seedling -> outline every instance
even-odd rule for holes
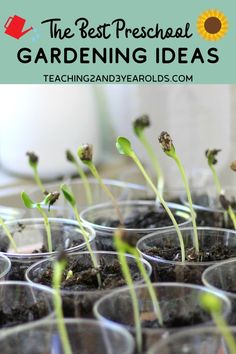
[[[208,148],[205,153],[206,156],[208,161],[208,164],[212,172],[213,177],[217,192],[218,193],[220,202],[223,208],[225,209],[232,221],[234,226],[234,229],[236,229],[236,217],[232,208],[231,205],[230,201],[228,201],[224,195],[223,189],[222,187],[215,168],[214,166],[216,165],[218,161],[216,158],[218,154],[221,150],[217,149],[209,150]],[[232,169],[232,164],[231,167]]]
[[[212,172],[213,177],[216,188],[219,195],[221,194],[222,190],[221,184],[220,182],[214,166],[216,165],[218,161],[216,158],[218,154],[221,150],[219,149],[211,149],[213,150],[208,149],[205,153],[208,163],[209,166]]]
[[[150,126],[150,120],[148,116],[146,115],[142,115],[142,116],[136,119],[133,123],[133,128],[136,135],[139,139],[145,148],[151,160],[153,166],[155,170],[157,178],[157,188],[161,195],[163,195],[164,183],[164,179],[163,172],[160,165],[158,158],[157,158],[152,146],[149,142],[145,135],[144,131],[145,129],[146,128]]]
[[[143,264],[140,259],[140,256],[138,252],[135,247],[130,246],[127,242],[123,241],[124,235],[124,230],[118,229],[114,235],[114,241],[115,249],[117,250],[119,259],[121,265],[122,273],[130,290],[131,297],[134,314],[134,317],[136,332],[137,347],[141,350],[142,345],[141,326],[139,313],[139,309],[138,300],[136,295],[132,278],[130,272],[128,264],[126,259],[127,253],[128,253],[134,256],[136,263],[143,278],[147,286],[149,293],[151,299],[153,304],[154,312],[158,321],[161,327],[163,323],[162,315],[155,291],[149,277]]]
[[[222,301],[217,297],[213,294],[207,293],[202,293],[200,297],[200,303],[203,309],[204,309],[210,313],[216,325],[226,342],[231,354],[236,354],[236,343],[234,339],[233,335],[222,314]]]
[[[95,269],[99,269],[99,264],[98,266],[97,260],[89,242],[89,237],[87,232],[84,227],[79,214],[75,197],[73,193],[69,187],[65,184],[64,184],[60,187],[66,201],[68,202],[72,209],[74,213],[76,219],[78,223],[85,242],[91,258],[93,265]],[[97,278],[99,287],[101,286],[101,279],[100,274],[97,274]]]
[[[48,193],[45,189],[41,180],[39,176],[38,169],[38,165],[39,159],[37,155],[33,152],[27,152],[26,155],[28,156],[28,160],[29,164],[33,171],[34,175],[34,180],[35,178],[36,183],[40,189],[42,191],[43,195],[47,195]]]
[[[37,209],[40,213],[44,219],[44,223],[47,234],[48,252],[52,252],[52,247],[51,230],[50,225],[47,214],[46,213],[43,208],[48,207],[48,211],[50,208],[56,201],[59,197],[59,193],[57,192],[50,193],[44,198],[42,202],[37,203],[31,200],[29,196],[25,193],[27,192],[22,192],[21,195],[22,200],[26,208],[31,209]]]
[[[193,227],[194,235],[194,244],[197,255],[199,252],[199,244],[197,231],[196,218],[196,214],[193,208],[193,204],[191,194],[187,177],[183,166],[178,154],[177,154],[170,135],[166,132],[162,132],[159,138],[159,141],[162,148],[166,155],[172,158],[173,158],[177,165],[181,175],[184,185],[186,192],[190,210],[191,214]]]
[[[175,218],[167,204],[158,190],[155,186],[147,173],[144,168],[141,162],[135,152],[132,148],[130,141],[127,138],[123,137],[118,137],[116,143],[116,147],[119,153],[126,156],[130,157],[136,164],[140,170],[147,182],[155,193],[156,197],[160,202],[170,218],[176,230],[179,240],[181,251],[181,257],[183,263],[185,260],[185,250],[183,238],[180,230]]]
[[[121,270],[124,278],[129,288],[132,304],[134,316],[135,331],[136,335],[136,339],[137,349],[138,353],[141,353],[142,349],[142,329],[139,312],[139,305],[137,296],[135,291],[133,282],[129,267],[126,258],[125,250],[123,244],[121,237],[122,234],[121,234],[120,230],[117,230],[114,235],[115,250],[116,249],[118,253],[118,256],[121,267]]]
[[[85,190],[88,204],[91,205],[92,203],[92,194],[90,185],[87,177],[83,169],[80,165],[76,158],[70,150],[66,150],[66,157],[68,161],[74,164],[81,179],[83,183]]]
[[[100,186],[108,196],[110,199],[116,211],[120,224],[123,224],[123,219],[118,205],[115,198],[111,192],[104,183],[97,170],[92,160],[93,156],[93,149],[92,145],[88,144],[82,144],[78,149],[78,155],[81,161],[89,168],[91,172],[98,182]]]
[[[61,286],[62,278],[67,262],[66,256],[64,252],[60,252],[57,257],[57,258],[54,263],[53,272],[53,281],[52,281],[54,292],[53,298],[54,300],[54,307],[56,315],[57,325],[60,336],[61,341],[63,348],[63,352],[66,354],[73,354],[70,344],[64,320],[64,316],[62,308],[62,302],[60,290]]]
[[[15,252],[18,253],[18,250],[14,239],[12,234],[11,233],[9,229],[2,218],[0,216],[0,224],[2,227],[9,240],[10,243]]]

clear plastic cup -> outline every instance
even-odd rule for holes
[[[229,323],[232,325],[236,325],[236,276],[235,278],[236,270],[236,259],[231,259],[226,261],[218,263],[206,269],[202,275],[202,281],[204,285],[216,291],[220,291],[231,300],[232,306],[232,314],[229,319]]]
[[[206,327],[204,326],[200,328],[187,329],[176,334],[171,335],[165,339],[161,340],[151,347],[147,354],[226,354],[230,353],[230,352],[224,339],[221,334],[216,327]],[[230,327],[232,333],[236,341],[236,327]]]
[[[65,323],[72,351],[73,354],[133,354],[134,344],[132,336],[122,327],[112,324],[103,324],[93,320],[77,319],[66,319]],[[0,338],[0,352],[6,354],[38,354],[63,353],[59,334],[57,330],[57,322],[54,320],[48,320],[37,324],[19,326],[14,329],[10,330]]]
[[[162,338],[164,338],[170,334],[178,332],[189,327],[198,327],[204,325],[208,325],[212,322],[211,317],[199,304],[199,296],[203,293],[211,293],[221,299],[223,307],[223,314],[227,319],[231,310],[231,305],[229,299],[222,294],[213,291],[204,287],[190,284],[174,283],[163,283],[159,284],[155,283],[153,285],[160,305],[164,326],[160,328],[153,311],[153,305],[146,285],[135,286],[135,290],[138,300],[140,314],[140,318],[142,322],[142,327],[143,351],[145,352],[155,343]],[[101,321],[116,323],[121,325],[130,331],[132,335],[135,335],[134,322],[134,317],[130,292],[128,288],[116,290],[98,300],[94,307],[94,313],[97,319]]]
[[[143,257],[150,262],[153,269],[153,277],[154,281],[163,282],[169,281],[174,282],[180,282],[197,284],[201,284],[201,276],[204,270],[210,266],[222,260],[219,254],[217,259],[210,261],[189,261],[183,262],[170,260],[163,257],[163,254],[150,255],[150,249],[156,250],[156,246],[161,253],[164,249],[168,252],[173,249],[177,254],[179,249],[179,240],[175,230],[167,230],[169,231],[157,232],[144,237],[137,243],[137,248]],[[228,253],[228,258],[233,258],[236,254],[236,232],[231,230],[205,227],[207,228],[198,228],[199,250],[208,250],[214,252],[217,244],[219,250],[221,250],[223,246]],[[194,234],[192,226],[186,228],[182,228],[181,231],[186,249],[190,250],[194,248]],[[224,252],[222,256],[224,260],[227,256]]]
[[[1,218],[5,221],[9,221],[22,218],[25,214],[25,211],[22,207],[22,209],[18,208],[9,207],[1,205],[0,206],[0,214]]]
[[[89,202],[83,182],[79,179],[74,180],[70,180],[67,184],[71,189],[77,201],[77,206],[80,211],[92,205],[108,202],[110,202],[109,196],[105,193],[96,179],[90,178],[88,179],[91,190],[92,196],[91,203]],[[133,183],[129,183],[111,179],[103,179],[104,183],[112,193],[116,200],[126,200],[133,199],[133,197],[138,190],[145,190],[145,187]],[[65,200],[62,195],[61,195],[55,204],[51,208],[51,215],[54,217],[73,218],[73,213],[71,208]],[[32,199],[36,201],[40,201],[44,197],[41,192],[38,188],[34,188],[29,194]],[[49,184],[45,185],[45,189],[49,192],[60,191],[60,187],[63,182],[53,184]],[[31,215],[37,216],[37,211],[31,210]]]
[[[24,280],[25,272],[30,265],[40,260],[51,257],[59,250],[66,249],[66,252],[73,252],[86,249],[86,245],[84,239],[76,221],[67,219],[53,218],[49,218],[49,221],[51,229],[52,243],[53,252],[43,252],[41,249],[44,244],[47,248],[47,236],[43,219],[30,219],[24,219],[8,222],[6,223],[12,234],[17,245],[18,253],[16,253],[9,243],[9,240],[1,226],[0,229],[0,251],[10,259],[12,264],[11,270],[9,274],[9,280]],[[92,245],[95,238],[95,231],[87,225],[86,227],[89,237],[89,241]]]
[[[53,298],[53,291],[49,288],[41,285],[35,284],[30,284],[25,282],[13,281],[2,281],[0,284],[0,311],[1,315],[0,322],[0,327],[1,333],[7,329],[11,327],[18,326],[21,324],[39,320],[46,317],[54,315]]]
[[[11,262],[9,258],[2,254],[0,254],[0,281],[2,281],[6,279],[9,272],[10,272],[11,266]]]
[[[117,252],[98,252],[98,251],[93,254],[95,254],[98,264],[105,266],[110,277],[110,288],[106,289],[100,289],[79,284],[78,289],[69,289],[61,291],[63,302],[64,315],[67,317],[86,317],[90,318],[93,317],[93,306],[96,301],[116,287],[125,286],[125,282],[121,282],[112,284],[112,279],[116,280],[114,272],[109,271],[109,266],[114,266],[116,271],[118,262]],[[45,260],[32,265],[26,272],[26,280],[32,283],[42,283],[40,279],[45,272],[49,273],[52,269],[53,265],[53,259]],[[89,252],[79,252],[68,255],[68,260],[69,264],[77,262],[79,267],[85,271],[93,267],[93,265]],[[143,281],[134,257],[130,255],[126,255],[126,259],[128,263],[133,279],[135,283],[140,283]],[[151,275],[151,266],[147,261],[143,260],[142,261],[149,276]],[[44,285],[51,286],[50,279],[46,279]]]
[[[218,211],[224,211],[221,204],[220,203],[219,199],[219,195],[214,184],[209,186],[205,186],[205,188],[197,189],[193,190],[192,197],[193,203],[195,210],[200,209],[203,207],[207,208],[213,211],[217,210]],[[224,195],[226,196],[227,200],[228,199],[233,203],[232,207],[236,210],[236,188],[233,186],[227,186],[223,188]],[[182,201],[185,205],[189,205],[188,204],[186,193],[182,195]]]
[[[96,241],[97,249],[111,251],[109,250],[114,250],[113,243],[113,236],[115,231],[119,225],[119,223],[116,211],[114,207],[110,202],[105,204],[96,205],[82,211],[81,218],[84,222],[86,224],[95,229],[97,238]],[[140,215],[156,209],[157,208],[155,201],[148,201],[135,200],[131,201],[123,201],[118,203],[118,206],[124,220],[133,217],[138,213]],[[154,232],[154,231],[169,230],[174,228],[170,219],[169,226],[160,225],[160,227],[156,227],[150,224],[150,227],[140,228],[124,228],[125,231],[130,243],[135,246],[138,240],[144,236]],[[189,209],[182,205],[171,203],[167,204],[175,216],[179,216],[181,220],[178,225],[182,227],[190,225],[191,221]],[[104,226],[104,221],[115,222],[115,227]]]

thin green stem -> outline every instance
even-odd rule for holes
[[[51,230],[50,225],[47,214],[45,212],[38,204],[37,208],[43,217],[44,221],[44,223],[47,235],[48,251],[48,252],[52,252],[52,243]]]
[[[217,174],[215,169],[213,165],[211,164],[209,164],[209,166],[212,172],[214,181],[217,191],[218,194],[221,195],[223,190]],[[229,206],[227,210],[227,212],[230,218],[233,223],[235,231],[236,229],[236,217],[234,212],[231,206]]]
[[[44,196],[45,192],[45,189],[39,176],[38,171],[36,165],[34,168],[33,166],[34,178],[36,182],[36,183],[40,189]]]
[[[9,229],[2,218],[0,216],[0,224],[2,227],[8,238],[10,242],[10,243],[14,249],[17,254],[18,252],[18,250],[14,239]]]
[[[230,354],[236,354],[236,343],[230,329],[224,319],[220,314],[213,312],[211,313],[213,318],[220,332],[224,338],[230,351]]]
[[[62,301],[60,291],[60,286],[62,278],[63,271],[62,267],[60,263],[56,262],[54,266],[53,286],[54,292],[54,305],[57,321],[58,330],[60,335],[61,341],[63,348],[63,350],[65,354],[72,354],[72,351],[66,328],[64,321],[64,316],[62,308]]]
[[[77,169],[79,175],[83,183],[85,189],[87,201],[90,206],[92,203],[92,194],[91,187],[89,183],[88,179],[83,169],[77,161],[75,161],[75,165]]]
[[[73,208],[73,211],[76,219],[79,225],[80,229],[85,241],[86,245],[87,248],[91,258],[93,265],[95,269],[99,269],[99,265],[97,261],[96,257],[91,247],[89,240],[88,234],[84,227],[80,218],[78,210],[76,206],[76,204]],[[102,283],[100,274],[99,273],[97,274],[98,286],[101,287]]]
[[[194,237],[194,242],[195,248],[197,253],[199,253],[199,243],[197,230],[196,219],[196,214],[193,208],[193,204],[190,190],[187,177],[183,166],[182,163],[176,153],[174,155],[173,153],[173,158],[175,161],[179,169],[184,185],[187,195],[187,197],[191,214],[193,227]]]
[[[157,188],[160,194],[163,196],[164,184],[164,177],[163,172],[160,165],[152,146],[146,138],[145,134],[142,132],[140,132],[139,135],[140,140],[144,146],[151,160],[153,166],[155,170],[157,178]]]
[[[138,353],[142,353],[142,334],[140,317],[138,300],[134,287],[133,282],[129,268],[128,264],[127,263],[126,256],[123,250],[119,245],[119,241],[117,239],[116,241],[116,246],[118,253],[118,257],[121,265],[121,269],[126,282],[129,288],[132,304],[134,316],[135,329],[136,335],[136,340]]]
[[[227,211],[233,223],[234,227],[235,231],[236,229],[236,217],[234,212],[231,206],[230,205]]]
[[[136,164],[140,170],[147,182],[150,186],[156,195],[165,210],[170,218],[176,230],[178,237],[180,245],[181,251],[181,258],[182,262],[185,262],[185,248],[183,238],[180,230],[175,218],[167,204],[164,200],[146,172],[142,164],[139,159],[135,153],[134,151],[130,156]]]
[[[144,265],[141,260],[138,252],[136,249],[129,246],[127,246],[128,248],[127,250],[134,256],[138,267],[143,278],[148,288],[149,294],[151,298],[153,305],[155,314],[160,325],[163,326],[163,319],[162,314],[158,300],[153,286],[147,273]]]
[[[213,179],[218,193],[220,195],[222,191],[222,187],[221,185],[215,169],[213,165],[211,164],[209,164],[209,166],[211,170],[213,175]]]
[[[90,162],[87,164],[90,169],[90,170],[93,175],[97,180],[98,181],[100,186],[108,196],[110,198],[114,208],[115,208],[117,215],[121,225],[123,225],[124,224],[122,215],[121,214],[119,207],[115,198],[111,192],[104,183],[97,170],[95,166],[92,162]]]

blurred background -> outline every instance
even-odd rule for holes
[[[32,173],[25,155],[26,151],[33,151],[40,156],[39,170],[41,177],[46,181],[50,181],[66,176],[74,175],[74,166],[65,160],[65,150],[70,148],[75,154],[79,145],[83,143],[92,143],[94,147],[95,162],[104,176],[136,182],[138,181],[136,170],[131,160],[121,156],[115,150],[115,140],[118,135],[126,136],[131,140],[135,150],[149,169],[149,160],[143,147],[134,135],[132,129],[132,120],[143,114],[149,114],[153,126],[146,130],[146,134],[153,145],[162,165],[168,186],[179,188],[180,182],[174,162],[163,153],[159,146],[158,137],[162,130],[166,130],[171,134],[177,151],[190,178],[201,187],[211,177],[204,154],[207,148],[213,148],[222,149],[217,168],[224,183],[233,184],[236,176],[229,168],[230,162],[236,159],[236,87],[232,85],[107,85],[99,86],[79,85],[0,85],[1,94],[0,165],[1,163],[0,182],[1,188],[8,188],[29,182]]]

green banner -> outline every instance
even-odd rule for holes
[[[1,74],[0,83],[36,83],[59,84],[85,84],[89,83],[100,84],[114,83],[141,84],[176,84],[213,83],[236,83],[235,58],[236,28],[235,1],[226,1],[160,0],[139,1],[135,0],[121,0],[117,2],[105,0],[97,1],[84,1],[76,0],[66,1],[54,0],[46,1],[18,0],[2,0],[0,19]]]

